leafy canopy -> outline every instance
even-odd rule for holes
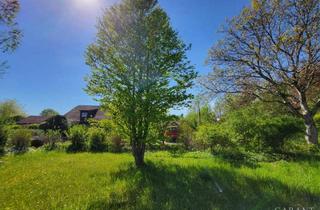
[[[49,108],[45,109],[39,114],[42,116],[50,117],[53,116],[59,115],[59,113],[53,109]]]
[[[129,135],[132,138],[139,136],[140,139],[145,139],[148,133],[148,129],[151,123],[155,123],[165,115],[171,107],[182,105],[186,105],[186,100],[193,96],[186,91],[193,85],[192,80],[197,76],[193,67],[187,59],[186,53],[189,47],[180,40],[177,32],[172,29],[167,15],[164,10],[159,7],[156,0],[125,0],[120,4],[116,5],[107,10],[98,23],[98,32],[96,41],[87,49],[87,63],[92,69],[91,74],[86,79],[88,83],[87,92],[98,97],[108,110]]]
[[[0,25],[1,29],[0,34],[0,49],[1,53],[9,53],[13,51],[19,46],[21,37],[22,35],[20,30],[18,29],[17,24],[15,21],[17,13],[19,12],[20,6],[19,1],[17,0],[1,0],[0,3]],[[0,61],[0,73],[4,73],[3,72],[7,66],[7,62],[5,61]]]

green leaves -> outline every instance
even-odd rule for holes
[[[85,79],[88,83],[86,91],[90,94],[96,96],[106,107],[116,121],[124,127],[130,139],[141,142],[145,142],[149,131],[150,125],[156,123],[163,118],[170,108],[182,104],[192,96],[185,91],[193,85],[193,80],[197,75],[187,58],[186,53],[190,48],[179,38],[178,33],[171,28],[168,16],[158,5],[156,0],[124,0],[119,4],[114,6],[107,10],[105,14],[100,20],[97,26],[98,30],[96,42],[88,47],[87,52],[87,63],[91,68],[91,74]]]
[[[1,0],[0,3],[0,24],[1,28],[0,37],[0,51],[3,53],[9,53],[14,51],[20,44],[20,42],[22,35],[21,31],[17,28],[17,23],[15,22],[16,16],[19,11],[20,7],[19,1],[17,0]],[[8,66],[6,61],[1,61],[0,64],[0,76]]]

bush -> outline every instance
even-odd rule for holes
[[[44,141],[45,145],[45,149],[51,151],[49,150],[53,150],[56,149],[57,145],[56,145],[61,139],[61,135],[59,131],[49,130],[47,132],[46,130]]]
[[[186,120],[181,120],[179,124],[179,134],[178,141],[179,143],[183,143],[185,147],[187,150],[191,149],[191,147],[193,139],[194,130]]]
[[[90,151],[95,152],[102,152],[107,150],[106,136],[105,132],[101,129],[97,128],[90,128],[88,134],[89,132],[88,138],[89,136],[89,147]]]
[[[162,145],[163,150],[168,151],[172,154],[172,155],[177,156],[187,151],[186,150],[186,149],[184,144],[180,143],[164,143],[166,144]]]
[[[28,129],[32,129],[34,130],[41,129],[39,127],[41,126],[37,124],[31,124],[33,125],[30,125],[29,124]]]
[[[69,151],[75,151],[73,152],[80,151],[86,151],[87,147],[87,130],[85,126],[80,125],[76,125],[72,127],[71,127],[68,132],[67,135],[68,138],[71,142],[71,144],[69,148]]]
[[[123,146],[124,148],[124,143],[121,138],[122,137],[117,136],[113,136],[110,141],[110,150],[113,152],[122,152]]]
[[[27,151],[30,145],[32,135],[31,131],[30,131],[26,129],[17,129],[12,132],[10,136],[11,142],[12,147],[13,145],[13,150],[16,152],[23,152]]]
[[[69,142],[71,141],[68,141],[64,142],[57,142],[54,150],[56,151],[63,152],[68,152],[70,148],[71,143]]]
[[[261,143],[264,147],[269,147],[273,150],[279,150],[283,148],[286,139],[288,139],[298,134],[298,133],[303,131],[302,122],[301,122],[296,118],[288,116],[284,116],[280,117],[277,117],[265,119],[260,119],[258,123],[257,124],[257,128],[258,132],[257,133],[256,138],[260,139]]]
[[[320,113],[317,113],[314,118],[315,121],[318,128],[320,129]]]
[[[68,124],[67,120],[64,116],[56,115],[58,116],[54,116],[48,119],[45,123],[40,125],[39,128],[46,131],[47,130],[60,130],[58,131],[63,132],[67,130],[68,130]]]
[[[33,137],[31,141],[31,147],[39,148],[40,147],[44,145],[44,142],[42,138],[38,136],[34,137]]]
[[[219,146],[224,147],[232,146],[233,144],[230,139],[228,135],[223,127],[223,125],[219,124],[206,124],[198,126],[198,130],[195,134],[195,146],[198,148],[204,149],[210,148],[212,152],[213,151],[215,147]]]
[[[6,142],[7,142],[8,134],[7,136],[7,131],[5,127],[1,122],[0,124],[0,155],[4,154]]]
[[[238,143],[238,145],[244,146],[248,149],[258,151],[271,149],[272,150],[279,150],[284,146],[285,140],[303,131],[303,123],[298,119],[294,117],[290,116],[270,116],[262,111],[254,107],[248,107],[243,109],[230,113],[223,124],[225,129],[228,133],[232,139]]]

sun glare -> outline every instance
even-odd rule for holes
[[[101,0],[73,0],[74,5],[79,8],[86,9],[90,9],[99,7],[99,6],[101,2]]]

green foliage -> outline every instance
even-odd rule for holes
[[[67,137],[71,142],[71,144],[69,150],[73,152],[84,151],[88,150],[87,149],[87,140],[88,136],[87,133],[87,129],[85,126],[81,125],[74,125],[68,130]]]
[[[106,133],[100,128],[91,128],[88,130],[89,146],[90,151],[95,152],[102,152],[107,151]]]
[[[45,137],[44,141],[45,145],[44,144],[45,149],[49,151],[54,150],[56,149],[57,145],[58,142],[61,141],[61,133],[59,131],[55,130],[47,130],[45,133]]]
[[[13,151],[18,153],[27,151],[30,145],[32,134],[30,130],[26,129],[18,129],[16,130],[12,130],[10,134],[10,143],[12,147],[13,145]]]
[[[1,121],[0,123],[0,156],[4,154],[5,150],[5,146],[8,139],[8,133],[6,129],[4,124]]]
[[[186,147],[183,143],[166,143],[163,145],[161,145],[161,149],[166,151],[170,152],[172,156],[176,157],[179,156],[184,153],[187,152]]]
[[[1,29],[0,34],[0,49],[2,53],[8,53],[12,52],[19,46],[21,38],[22,35],[20,30],[18,29],[16,21],[16,17],[20,9],[20,5],[18,0],[2,0],[0,3],[0,25]],[[4,72],[6,68],[8,68],[7,62],[2,60],[1,62],[0,60],[0,77],[3,72]]]
[[[59,113],[53,109],[49,108],[46,108],[48,109],[43,109],[45,110],[41,111],[40,115],[43,116],[48,117],[52,117],[58,115],[59,115]]]
[[[75,152],[70,149],[71,147],[71,142],[69,141],[64,141],[66,142],[61,141],[57,141],[59,142],[56,142],[54,147],[50,148],[49,149],[47,145],[46,144],[43,148],[42,146],[40,149],[37,150],[43,150],[47,152],[60,152],[62,153]]]
[[[216,121],[216,116],[214,112],[208,103],[207,103],[202,106],[199,105],[199,107],[193,107],[188,113],[185,117],[184,120],[186,120],[193,129],[195,129],[202,124],[213,123]]]
[[[28,125],[27,128],[30,129],[40,129],[40,125],[38,124],[30,124],[32,125]]]
[[[0,103],[0,119],[4,122],[8,124],[11,124],[16,122],[21,116],[25,116],[26,115],[23,110],[21,106],[21,105],[18,104],[17,101],[13,100],[8,100]]]
[[[300,119],[290,116],[271,116],[261,110],[257,107],[253,105],[230,113],[224,123],[223,123],[228,132],[232,139],[236,141],[240,145],[242,145],[250,149],[257,150],[266,150],[264,149],[280,150],[284,143],[286,139],[300,133],[304,130],[302,129],[303,123]]]
[[[185,120],[180,120],[179,123],[179,133],[178,142],[183,143],[185,147],[186,150],[191,149],[193,138],[193,136],[194,130],[192,126],[190,126],[189,122]]]
[[[214,148],[218,146],[223,147],[227,147],[232,145],[231,141],[223,126],[224,125],[216,124],[204,124],[200,126],[195,134],[195,139],[194,143],[197,148],[204,149],[210,148],[212,152]]]
[[[92,119],[88,119],[88,120],[90,127],[93,127],[102,129],[107,133],[115,132],[116,128],[117,129],[115,124],[113,120],[109,119],[98,120]]]
[[[216,45],[210,50],[208,61],[213,70],[200,81],[202,85],[210,95],[232,94],[239,93],[245,96],[261,99],[267,102],[276,102],[285,106],[296,116],[304,120],[308,129],[305,131],[307,143],[318,144],[317,129],[313,126],[312,117],[315,112],[319,110],[320,106],[319,96],[320,92],[319,84],[320,72],[318,65],[320,61],[320,51],[316,51],[308,50],[312,42],[312,48],[317,49],[320,47],[319,37],[320,13],[318,0],[302,1],[304,0],[252,0],[252,7],[245,7],[241,13],[227,22],[222,31],[224,35],[223,39],[218,41]],[[311,66],[309,72],[301,70]],[[306,37],[302,34],[310,34]],[[310,21],[305,22],[306,18]],[[300,81],[309,81],[303,83]]]
[[[61,132],[61,133],[67,130],[68,128],[68,124],[67,119],[63,116],[57,115],[50,118],[44,123],[39,126],[40,129],[45,130],[57,130]]]
[[[105,132],[107,136],[111,137],[112,136],[118,136],[124,139],[125,138],[127,137],[125,133],[123,131],[121,127],[116,122],[115,124],[115,120],[111,119],[95,120],[90,119],[89,121],[90,127],[93,127],[101,129]]]
[[[117,153],[122,152],[124,145],[124,143],[121,137],[117,136],[112,136],[109,141],[110,150],[111,152],[115,152]]]
[[[315,122],[318,128],[320,128],[320,113],[317,113],[314,117]]]
[[[170,109],[178,105],[185,105],[192,96],[187,90],[193,86],[193,80],[197,75],[186,56],[189,46],[185,45],[178,35],[172,28],[168,17],[164,10],[159,6],[156,0],[124,0],[107,10],[98,23],[97,41],[88,47],[86,62],[92,69],[91,73],[86,79],[88,83],[87,92],[92,95],[97,96],[106,107],[113,119],[129,137],[132,142],[133,150],[142,165],[145,145],[148,140],[148,135],[151,125],[162,119]]]

